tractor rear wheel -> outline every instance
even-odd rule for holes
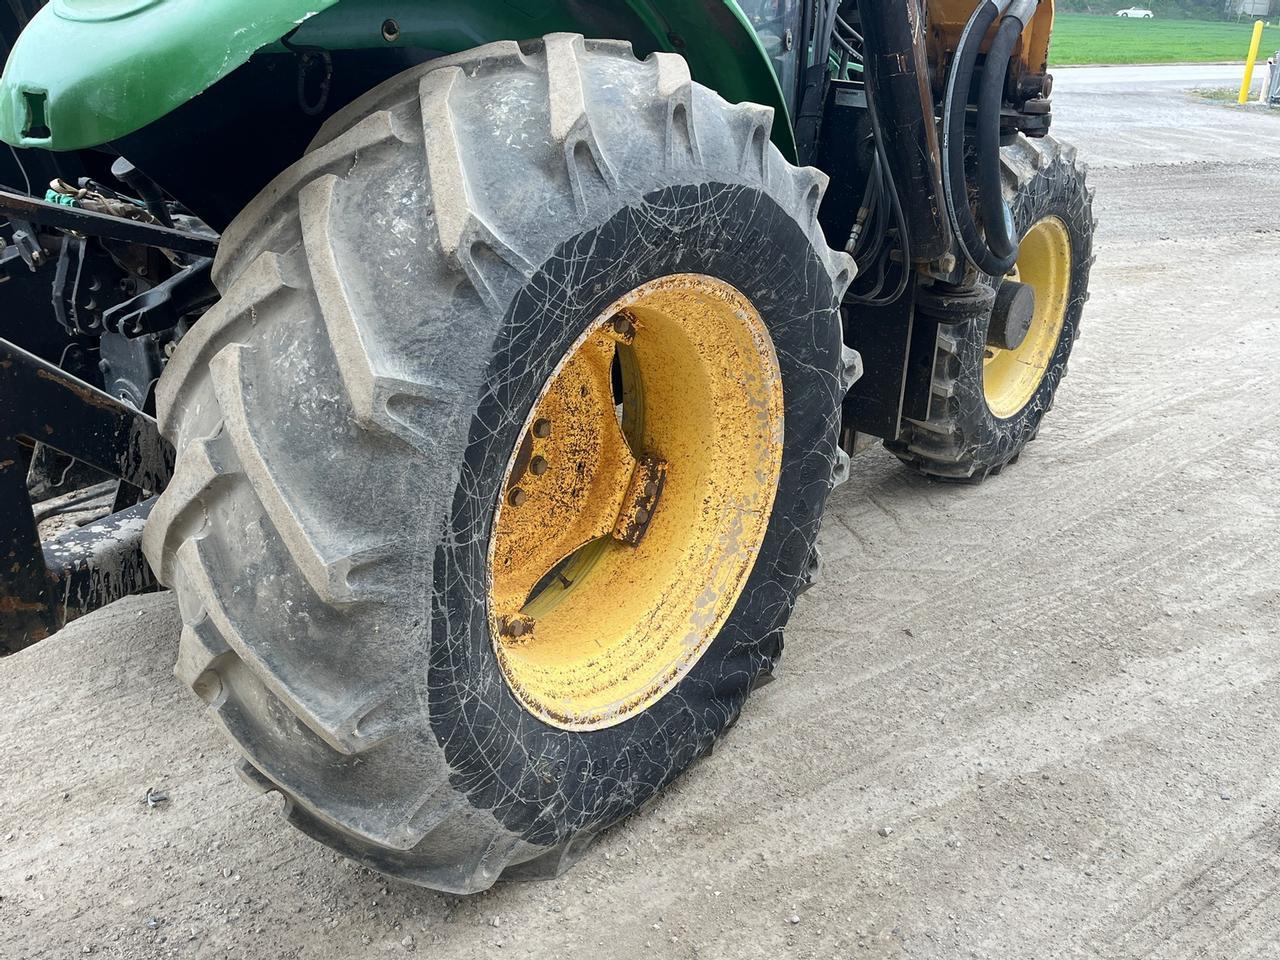
[[[1027,443],[1034,439],[1064,377],[1087,297],[1094,228],[1092,196],[1074,148],[1049,137],[1036,141],[1021,137],[1003,151],[1005,193],[1021,243],[1019,257],[1010,278],[1032,287],[1036,304],[1025,336],[1015,349],[1002,349],[989,327],[990,316],[945,326],[938,331],[929,419],[905,422],[901,436],[885,445],[898,457],[922,473],[937,479],[978,482],[1017,459]],[[997,287],[1004,278],[988,278]]]
[[[244,754],[247,779],[284,797],[288,817],[308,834],[377,869],[439,890],[477,892],[503,876],[555,875],[602,829],[633,812],[712,746],[780,655],[782,626],[817,567],[815,541],[827,494],[848,470],[837,444],[840,401],[859,365],[841,341],[838,305],[854,265],[826,246],[815,217],[826,178],[788,165],[769,141],[771,110],[727,102],[691,81],[683,59],[659,53],[640,63],[627,45],[556,34],[538,42],[496,44],[422,65],[386,83],[331,119],[304,158],[274,181],[226,231],[214,275],[224,298],[183,338],[157,391],[160,426],[180,452],[177,471],[145,530],[148,558],[179,599],[184,626],[176,672],[206,701]]]

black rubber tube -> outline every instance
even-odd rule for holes
[[[988,52],[979,90],[977,142],[978,166],[978,197],[987,247],[997,259],[1016,260],[1018,246],[1016,238],[1010,234],[1010,224],[1003,195],[1000,153],[1000,123],[1004,89],[1010,59],[1025,25],[1016,16],[1005,15]]]
[[[972,84],[975,65],[983,39],[999,14],[999,8],[991,0],[987,0],[975,13],[973,21],[966,33],[966,41],[956,52],[952,67],[951,90],[946,119],[946,150],[948,206],[952,216],[953,226],[966,253],[978,269],[991,276],[1003,276],[1012,266],[1014,257],[998,258],[990,249],[975,221],[969,203],[965,165],[965,133],[966,111]],[[997,141],[996,165],[998,174],[999,157]],[[997,107],[996,121],[998,126],[999,115]]]
[[[869,72],[865,83],[868,115],[871,122],[874,143],[883,179],[880,203],[889,203],[898,231],[898,244],[902,256],[899,281],[891,295],[879,296],[879,283],[872,295],[847,297],[850,302],[871,306],[887,306],[897,301],[907,289],[912,275],[911,243],[909,229],[901,203],[896,182],[884,149],[884,134],[880,120],[874,87],[875,77]],[[867,71],[872,69],[873,58],[868,58]]]

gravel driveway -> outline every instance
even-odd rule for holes
[[[233,774],[234,752],[171,673],[179,621],[169,594],[123,600],[0,666],[0,957],[356,958],[365,956],[967,958],[1275,957],[1280,934],[1280,625],[1280,110],[1267,115],[1188,100],[1184,87],[1230,85],[1239,68],[1062,69],[1056,94],[1057,129],[1091,157],[1101,223],[1092,298],[1070,374],[1039,438],[1015,467],[977,488],[928,484],[877,449],[855,461],[854,479],[834,495],[823,535],[827,574],[793,618],[780,681],[760,691],[717,754],[697,766],[648,811],[608,833],[576,869],[555,883],[506,885],[465,900],[387,882],[297,834]]]

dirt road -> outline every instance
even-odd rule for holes
[[[1056,98],[1058,130],[1093,155],[1101,225],[1092,301],[1070,375],[1040,437],[1016,466],[978,488],[930,485],[878,450],[855,462],[854,478],[834,496],[824,534],[827,573],[791,623],[781,679],[758,693],[720,751],[698,765],[654,807],[611,833],[564,879],[459,899],[394,884],[342,860],[295,832],[232,774],[233,751],[170,674],[179,620],[168,594],[124,600],[0,665],[0,957],[232,958],[479,957],[841,957],[984,958],[1275,957],[1280,925],[1280,436],[1280,120],[1187,101],[1169,72],[1062,70]],[[168,798],[148,806],[148,787]]]

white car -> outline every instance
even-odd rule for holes
[[[1149,19],[1154,18],[1154,13],[1149,9],[1134,7],[1119,10],[1115,15],[1120,17],[1131,18]]]

